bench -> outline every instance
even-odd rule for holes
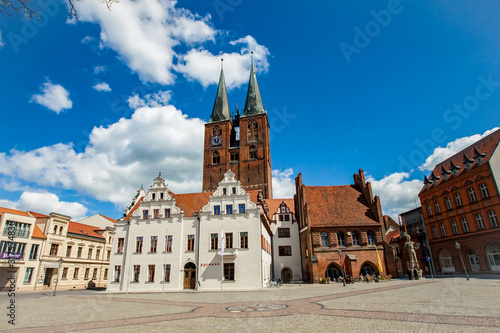
[[[292,280],[288,283],[293,284],[299,284],[299,288],[300,286],[300,285],[304,283],[303,281],[296,280]]]

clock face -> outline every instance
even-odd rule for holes
[[[219,135],[217,136],[213,136],[212,139],[212,146],[220,146],[221,144],[221,136]]]

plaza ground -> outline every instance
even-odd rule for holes
[[[59,292],[55,298],[51,293],[16,293],[16,326],[7,324],[8,317],[4,314],[0,326],[1,331],[28,332],[163,332],[173,330],[180,332],[291,332],[330,332],[334,331],[371,332],[500,332],[500,278],[472,278],[468,281],[461,277],[409,281],[401,279],[376,283],[358,283],[344,287],[337,283],[322,285],[285,285],[280,288],[268,288],[256,291],[192,292],[176,292],[148,294],[119,294],[88,290]],[[4,292],[1,299],[6,313],[9,299]]]

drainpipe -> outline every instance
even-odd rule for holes
[[[200,220],[200,216],[198,213],[197,222],[198,220],[198,225],[196,238],[195,243],[196,241],[196,250],[195,254],[196,270],[196,286],[195,290],[198,290],[198,288],[200,284],[198,277],[199,277],[199,272],[200,268],[199,263],[199,259],[200,251],[199,253],[200,241],[200,233],[201,225]]]

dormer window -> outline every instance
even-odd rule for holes
[[[471,165],[474,161],[473,159],[469,159],[464,152],[463,157],[463,163],[466,170],[470,169]]]
[[[460,168],[460,166],[456,166],[453,162],[452,160],[450,170],[452,175],[455,176],[457,175],[458,171]]]
[[[482,158],[487,155],[484,153],[480,153],[475,147],[474,150],[474,155],[473,157],[477,164],[480,164],[482,162]]]

